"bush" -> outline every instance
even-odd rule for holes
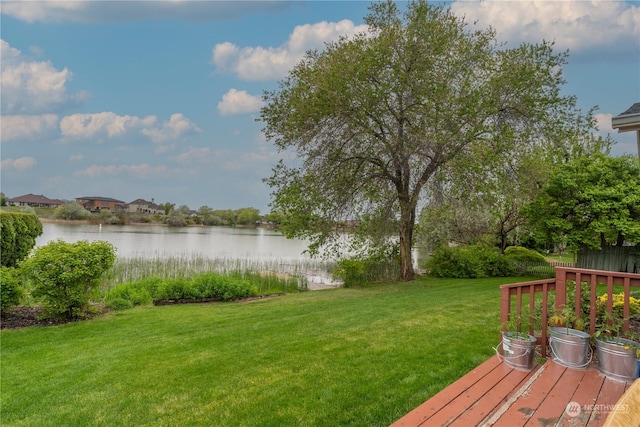
[[[342,281],[344,287],[362,286],[367,284],[384,280],[391,280],[397,278],[400,265],[400,260],[397,246],[389,246],[376,253],[374,253],[367,257],[358,257],[341,260],[337,264],[332,277]]]
[[[113,304],[121,304],[116,300],[124,300],[128,301],[130,307],[122,307],[125,308],[129,308],[138,305],[144,305],[151,304],[153,300],[153,297],[157,292],[158,283],[162,280],[153,278],[151,279],[145,279],[134,282],[127,283],[116,287],[110,290],[105,297],[105,304],[109,307]]]
[[[111,243],[104,241],[89,242],[85,240],[72,243],[56,240],[36,249],[32,256],[24,260],[20,266],[20,271],[33,281],[34,287],[32,295],[43,299],[45,311],[51,315],[72,318],[82,317],[89,312],[89,301],[91,294],[99,288],[99,280],[104,273],[113,266],[116,257],[115,249]]]
[[[436,277],[459,278],[502,277],[512,275],[514,271],[512,267],[505,257],[499,255],[497,250],[491,249],[476,245],[476,246],[443,247],[436,250],[426,262],[426,268],[429,273]]]
[[[23,295],[23,290],[17,277],[16,276],[16,270],[2,266],[0,269],[0,315],[5,315],[8,311],[10,309],[18,305]]]
[[[520,275],[533,275],[554,277],[554,269],[539,252],[522,247],[508,247],[505,251],[505,257],[509,262],[516,273]]]
[[[624,292],[612,294],[612,315],[618,319],[624,319],[624,315],[623,311],[624,307]],[[606,311],[608,296],[606,293],[599,296],[596,302],[597,323],[600,324],[606,320]],[[640,299],[630,296],[629,299],[629,303],[630,317],[634,317],[640,314]]]
[[[71,220],[83,220],[89,218],[91,215],[91,213],[78,203],[74,201],[66,203],[58,207],[54,210],[53,217],[58,219]]]
[[[258,295],[258,287],[245,280],[216,273],[203,273],[191,280],[184,278],[167,279],[163,280],[155,278],[144,279],[120,285],[110,290],[105,296],[105,305],[117,309],[129,308],[138,305],[150,304],[155,300],[168,300],[210,298],[229,300]]]
[[[38,217],[34,214],[22,213],[18,213],[0,212],[0,265],[10,267],[14,267],[29,254],[35,245],[37,237],[41,235],[43,231],[42,225]]]
[[[519,262],[539,262],[547,264],[547,262],[543,255],[538,252],[537,251],[522,247],[511,246],[505,249],[504,254],[506,258],[510,261]]]
[[[160,283],[158,287],[155,299],[167,299],[171,300],[176,299],[187,299],[200,298],[201,296],[197,291],[193,285],[193,282],[184,278],[176,278],[174,279],[167,279]]]

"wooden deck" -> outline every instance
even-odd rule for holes
[[[410,426],[462,426],[503,426],[507,427],[526,426],[601,426],[616,403],[630,384],[615,381],[604,377],[593,364],[584,370],[569,369],[559,365],[549,359],[529,372],[520,371],[509,367],[494,356],[484,363],[395,422],[391,427]]]

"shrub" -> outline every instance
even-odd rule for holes
[[[339,261],[333,273],[334,278],[342,281],[344,287],[362,286],[374,282],[396,278],[399,270],[399,257],[396,247],[390,247],[378,253],[375,253],[368,257],[360,258],[350,258]]]
[[[367,283],[366,265],[364,260],[350,259],[345,259],[340,261],[339,261],[333,274],[334,278],[342,280],[344,287],[360,286]]]
[[[0,315],[7,314],[8,310],[18,305],[23,295],[23,290],[17,277],[15,270],[4,266],[0,267]]]
[[[203,297],[210,298],[219,298],[223,300],[228,300],[247,297],[258,294],[258,290],[257,286],[253,285],[248,281],[239,278],[223,275],[216,273],[203,273],[194,278],[194,285]]]
[[[71,220],[83,220],[89,218],[91,215],[91,213],[78,203],[74,201],[63,204],[54,210],[53,217],[58,219]]]
[[[90,295],[98,289],[100,277],[115,263],[115,249],[111,243],[104,241],[89,242],[84,240],[73,243],[56,240],[36,249],[32,256],[24,260],[20,266],[20,271],[33,281],[34,287],[32,295],[43,299],[45,311],[51,315],[73,318],[81,317],[88,313]]]
[[[547,264],[547,262],[543,255],[538,252],[537,251],[522,247],[511,246],[505,249],[504,254],[507,259],[511,261],[520,262],[539,262]]]
[[[128,283],[115,287],[108,292],[105,297],[105,305],[110,306],[114,300],[124,300],[128,301],[130,306],[151,304],[153,300],[153,295],[157,294],[157,288],[160,281],[159,279],[145,279]]]
[[[216,273],[204,273],[197,276],[192,280],[184,278],[178,278],[161,280],[156,278],[144,279],[120,285],[110,290],[105,296],[105,305],[119,309],[129,308],[138,305],[150,304],[155,300],[168,300],[210,298],[229,300],[258,295],[258,287],[245,280]]]
[[[426,262],[426,269],[432,275],[438,277],[463,278],[500,277],[512,275],[514,270],[505,257],[499,255],[498,250],[477,246],[442,247],[436,250]]]
[[[41,235],[43,231],[42,225],[38,217],[34,214],[20,213],[0,212],[0,265],[10,267],[14,267],[29,254],[35,245],[37,237]]]
[[[183,299],[200,298],[201,296],[197,291],[192,281],[182,278],[175,278],[173,279],[167,279],[160,283],[157,290],[156,299]]]
[[[624,292],[623,292],[612,295],[612,314],[615,318],[622,319],[624,318],[623,312],[624,306]],[[608,296],[606,293],[599,296],[596,302],[597,323],[602,323],[606,317],[606,308],[607,306]],[[640,314],[640,299],[630,296],[629,301],[630,316],[633,317]]]

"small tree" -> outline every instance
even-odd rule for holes
[[[72,202],[66,203],[60,206],[55,209],[53,214],[54,218],[68,220],[80,220],[87,219],[91,214],[83,206],[73,200]]]
[[[618,157],[610,157],[603,153],[576,157],[555,167],[550,180],[536,200],[528,208],[528,216],[540,232],[547,236],[550,242],[565,245],[572,250],[583,248],[600,249],[605,246],[613,245],[620,246],[631,243],[640,243],[640,178],[636,159],[629,155]]]
[[[254,224],[260,221],[261,217],[258,209],[252,208],[243,208],[236,211],[237,215],[237,224],[247,225],[250,224]]]
[[[175,203],[171,203],[167,202],[166,203],[160,204],[159,207],[164,210],[164,215],[168,216],[175,208]]]
[[[100,277],[113,266],[116,258],[115,249],[111,243],[104,241],[89,242],[84,240],[73,243],[56,240],[36,249],[33,255],[22,262],[20,268],[22,274],[31,279],[34,285],[33,296],[43,298],[46,310],[49,314],[69,318],[78,318],[88,313],[91,294],[98,288]]]
[[[177,227],[182,227],[187,225],[187,222],[184,214],[179,210],[173,210],[169,215],[166,221],[168,226]]]

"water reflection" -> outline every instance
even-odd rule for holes
[[[195,255],[216,258],[262,259],[309,260],[309,256],[303,253],[308,247],[308,241],[293,239],[288,239],[278,232],[261,228],[202,227],[183,227],[179,228],[154,225],[127,225],[123,226],[109,225],[43,223],[43,233],[36,241],[36,246],[41,246],[52,240],[61,239],[68,242],[83,240],[93,241],[100,240],[111,242],[117,249],[117,257],[146,257]]]

